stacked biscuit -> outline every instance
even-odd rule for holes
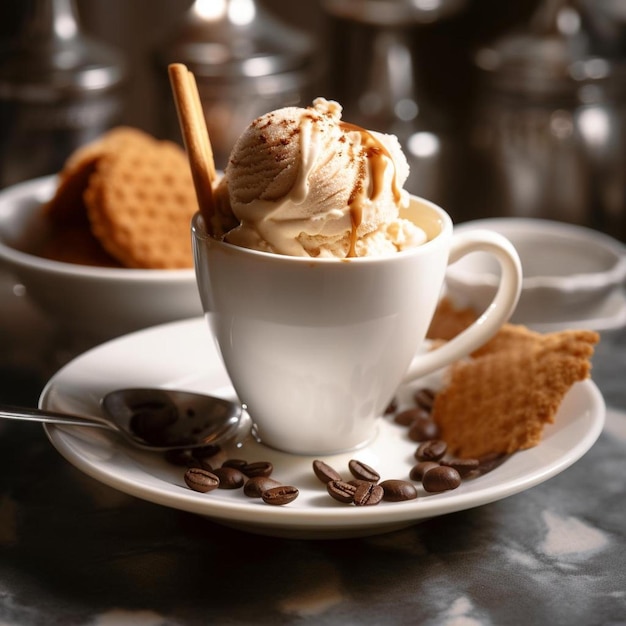
[[[44,207],[45,214],[53,226],[53,235],[43,254],[50,258],[75,263],[149,269],[171,269],[193,267],[190,231],[191,218],[198,208],[187,157],[183,149],[170,141],[159,141],[137,129],[121,127],[109,132],[100,139],[77,150],[68,160],[59,176],[59,182],[55,195]]]
[[[432,416],[441,430],[441,438],[447,442],[451,453],[461,458],[480,458],[494,454],[508,454],[535,446],[540,442],[545,425],[553,422],[562,400],[573,384],[589,377],[594,346],[600,338],[596,332],[584,330],[568,330],[546,334],[534,332],[523,326],[505,324],[495,337],[465,360],[455,363],[450,369],[444,388],[436,396]],[[443,300],[435,316],[429,332],[430,339],[449,340],[469,325],[476,315],[468,309],[457,310],[448,301]]]

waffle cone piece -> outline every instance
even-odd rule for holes
[[[447,442],[451,453],[462,458],[479,458],[494,454],[508,454],[535,446],[540,442],[545,425],[552,423],[563,398],[572,385],[589,377],[591,368],[590,360],[599,337],[595,332],[583,330],[570,330],[543,335],[529,330],[525,327],[507,324],[495,337],[469,359],[456,364],[451,368],[449,381],[436,398],[433,410],[433,418],[441,429],[441,438]]]

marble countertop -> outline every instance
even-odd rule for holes
[[[239,624],[415,624],[447,626],[542,624],[618,624],[626,622],[626,331],[605,331],[594,358],[593,376],[609,407],[605,429],[592,449],[569,469],[537,487],[491,504],[425,521],[403,530],[368,538],[310,541],[262,537],[222,527],[199,516],[145,502],[112,489],[79,472],[55,451],[38,425],[0,423],[0,622],[1,626],[78,625],[82,626]],[[0,320],[0,402],[35,405],[41,387],[63,356],[55,352],[50,328],[5,282]]]

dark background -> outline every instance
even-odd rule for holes
[[[446,208],[456,222],[485,217],[507,215],[555,219],[587,225],[626,241],[626,87],[612,104],[617,110],[612,151],[602,162],[589,164],[589,157],[579,145],[559,144],[547,158],[551,171],[546,175],[533,152],[532,136],[509,164],[500,155],[508,150],[509,135],[495,151],[476,154],[473,137],[476,103],[481,96],[481,83],[472,61],[475,51],[497,37],[528,25],[530,16],[541,3],[537,0],[465,0],[458,11],[432,23],[414,24],[406,28],[413,60],[413,77],[420,112],[415,122],[425,130],[439,133],[441,148],[435,161],[408,156],[412,167],[407,190],[432,200]],[[122,51],[131,76],[123,92],[123,123],[144,129],[159,137],[181,139],[164,68],[156,65],[155,58],[175,31],[184,12],[192,5],[191,0],[74,0],[86,32]],[[257,0],[259,4],[290,25],[310,35],[315,43],[317,68],[307,96],[335,99],[344,105],[344,119],[385,132],[397,132],[373,121],[371,126],[354,116],[351,98],[372,66],[372,44],[377,26],[360,24],[330,16],[321,0]],[[594,51],[622,64],[626,56],[626,3],[612,0],[578,0],[574,3],[580,11]],[[37,0],[4,0],[0,5],[0,41],[10,39]],[[520,184],[516,179],[525,176],[530,169],[538,187],[537,197],[525,206],[519,206]],[[546,136],[537,139],[554,142],[554,137]],[[557,159],[565,160],[560,170]]]
[[[192,3],[188,0],[76,0],[76,5],[87,32],[123,51],[130,68],[132,78],[126,92],[126,123],[159,133],[161,107],[153,56],[174,29],[179,18]],[[515,25],[523,23],[537,4],[537,0],[518,0],[511,2],[496,0],[468,0],[460,12],[437,23],[414,26],[412,37],[416,51],[419,79],[427,95],[442,106],[463,105],[458,99],[468,96],[471,85],[471,52],[483,42]],[[328,58],[332,53],[348,55],[347,25],[331,17],[323,10],[320,0],[258,0],[260,4],[289,24],[314,36],[323,65],[315,95],[336,96],[332,92],[337,59]],[[16,30],[33,0],[6,0],[0,4],[0,37],[10,37]],[[355,27],[354,39],[367,37],[369,27]],[[366,55],[367,51],[361,48],[357,53]]]

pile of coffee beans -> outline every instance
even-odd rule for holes
[[[418,444],[413,456],[417,462],[409,471],[410,481],[421,482],[425,492],[437,493],[454,489],[460,485],[463,479],[476,477],[493,469],[503,461],[505,457],[500,455],[482,459],[455,458],[449,455],[446,442],[440,439],[439,427],[432,418],[432,411],[437,392],[429,388],[420,388],[414,394],[414,407],[395,413],[393,418],[396,423],[407,428],[407,437]]]
[[[171,452],[166,454],[166,458],[170,463],[187,466],[184,476],[184,481],[190,489],[198,492],[205,493],[219,489],[237,490],[241,488],[245,496],[252,498],[260,498],[266,503],[272,505],[285,505],[295,500],[299,496],[299,491],[296,487],[282,484],[271,477],[274,468],[272,463],[268,461],[247,462],[246,460],[231,458],[222,460],[222,452],[220,446],[207,446],[199,448]]]
[[[367,506],[376,505],[383,501],[397,502],[415,499],[418,491],[410,481],[390,479],[380,482],[380,474],[370,466],[356,459],[349,460],[348,469],[352,477],[348,480],[344,480],[340,473],[325,462],[318,459],[313,461],[313,470],[317,478],[325,484],[329,495],[337,501],[358,506]]]
[[[386,412],[396,424],[406,427],[407,438],[417,444],[414,454],[415,462],[408,473],[407,479],[395,478],[382,480],[378,471],[356,458],[348,462],[349,479],[320,459],[313,460],[313,473],[326,487],[328,494],[337,501],[359,507],[376,505],[382,502],[400,502],[414,500],[419,496],[415,483],[420,483],[426,493],[439,493],[455,489],[466,479],[481,475],[497,467],[506,457],[500,455],[485,459],[462,459],[449,456],[446,442],[441,439],[439,429],[432,417],[432,410],[437,393],[427,387],[414,392],[414,407],[398,411],[394,402]],[[294,501],[300,493],[295,486],[285,485],[271,477],[274,468],[270,461],[248,462],[242,459],[224,458],[221,447],[213,445],[201,448],[169,452],[165,455],[169,462],[187,467],[184,476],[185,483],[194,491],[206,493],[219,489],[242,490],[246,497],[261,499],[269,505],[284,505]]]
[[[420,483],[427,493],[439,493],[455,489],[460,486],[463,479],[474,477],[489,471],[502,461],[504,457],[496,457],[479,461],[478,459],[460,459],[449,456],[446,442],[440,439],[440,432],[436,423],[432,418],[432,411],[437,392],[429,388],[421,388],[414,393],[414,407],[399,412],[394,401],[388,408],[385,415],[392,415],[394,422],[407,428],[407,437],[418,444],[414,453],[415,463],[408,473],[409,480],[395,478],[381,481],[379,473],[373,468],[355,459],[349,461],[348,468],[351,475],[351,479],[344,479],[340,473],[322,460],[314,460],[313,470],[317,478],[324,483],[330,496],[339,502],[361,506],[377,505],[382,501],[397,502],[412,500],[419,496],[415,483]]]

